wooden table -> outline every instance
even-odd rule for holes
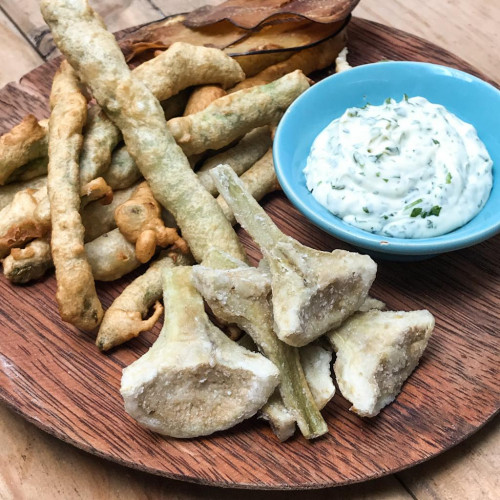
[[[357,485],[314,492],[260,492],[223,490],[173,481],[130,470],[87,454],[44,433],[4,407],[0,405],[0,499],[27,499],[112,498],[129,499],[158,498],[192,499],[199,498],[267,498],[271,499],[310,498],[452,499],[494,499],[500,497],[500,418],[496,418],[471,438],[443,455],[411,469],[391,476]],[[457,54],[496,81],[500,83],[500,0],[459,0],[438,2],[434,0],[394,0],[383,2],[376,0],[363,0],[354,14],[416,34]],[[0,87],[24,74],[55,54],[50,35],[39,13],[37,0],[0,0]],[[136,24],[159,19],[164,15],[189,9],[204,4],[203,0],[133,0],[128,8],[113,15],[107,24],[114,31]],[[101,5],[108,6],[111,0],[100,0]]]

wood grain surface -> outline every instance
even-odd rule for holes
[[[387,474],[415,464],[444,450],[468,436],[495,414],[500,404],[498,373],[500,340],[497,331],[500,284],[497,237],[473,248],[416,264],[381,263],[373,294],[386,302],[391,309],[429,308],[436,315],[437,327],[420,367],[412,376],[397,401],[373,420],[362,420],[347,411],[349,405],[338,395],[327,407],[325,416],[330,426],[330,435],[311,444],[298,437],[285,444],[278,443],[265,423],[252,420],[232,430],[208,438],[184,441],[163,439],[138,427],[124,412],[118,391],[121,369],[147,350],[156,336],[158,328],[106,357],[97,352],[89,335],[73,330],[60,321],[54,299],[55,281],[51,276],[34,286],[18,288],[1,280],[2,306],[2,368],[0,374],[0,397],[31,421],[51,433],[88,451],[143,470],[202,483],[259,488],[306,488],[345,484]],[[444,63],[471,72],[477,72],[464,62],[432,45],[403,33],[365,21],[355,20],[350,28],[351,61],[356,64],[386,59],[410,59]],[[54,65],[50,63],[1,91],[0,125],[3,131],[30,111],[41,117],[47,114],[47,97]],[[285,232],[316,248],[328,250],[346,246],[311,226],[290,205],[282,195],[266,199],[266,209]],[[99,292],[106,307],[130,278],[101,286]],[[259,252],[243,233],[242,237],[254,261]]]

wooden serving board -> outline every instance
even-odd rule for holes
[[[147,351],[158,334],[160,326],[107,355],[100,354],[94,346],[94,336],[76,330],[60,320],[55,300],[55,280],[52,275],[31,286],[13,286],[0,277],[0,398],[34,424],[65,441],[90,452],[128,466],[165,476],[194,482],[234,487],[295,489],[324,487],[362,481],[398,471],[428,459],[460,442],[487,422],[500,408],[500,335],[498,329],[500,314],[499,236],[474,247],[418,263],[380,263],[372,294],[394,310],[428,309],[436,316],[436,329],[419,366],[405,385],[399,397],[376,418],[363,420],[348,411],[349,405],[338,393],[323,412],[330,429],[329,435],[310,443],[298,435],[286,443],[279,443],[265,422],[252,419],[228,431],[204,438],[189,440],[166,439],[141,428],[125,413],[119,391],[121,370]],[[368,21],[353,19],[349,29],[349,59],[354,65],[386,59],[428,61],[455,67],[476,74],[475,70],[463,61],[431,44],[405,33]],[[25,75],[19,84],[10,84],[0,91],[0,129],[2,133],[30,111],[40,118],[48,115],[48,96],[55,65],[52,61]],[[263,205],[283,231],[309,246],[324,250],[349,247],[308,223],[290,204],[282,194],[267,197]],[[117,282],[99,285],[99,295],[106,308],[132,278],[128,277]],[[253,262],[259,258],[259,251],[242,231],[242,239]]]

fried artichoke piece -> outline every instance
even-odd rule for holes
[[[195,258],[200,261],[213,243],[239,258],[245,259],[245,254],[237,236],[214,199],[203,187],[192,170],[187,159],[168,130],[161,106],[147,86],[131,73],[113,36],[107,32],[100,19],[89,6],[86,0],[41,0],[42,13],[53,34],[56,45],[77,70],[83,82],[90,87],[95,98],[122,133],[129,152],[152,189],[155,199],[173,214]],[[173,65],[176,74],[184,68]]]
[[[147,182],[143,182],[136,189],[129,200],[118,206],[115,211],[115,220],[118,228],[128,241],[135,244],[136,254],[137,259],[142,263],[148,262],[154,254],[157,246],[163,247],[172,246],[185,254],[189,252],[186,242],[179,236],[175,228],[166,227],[161,217],[161,209],[159,203],[155,200],[152,192]]]
[[[171,267],[191,265],[194,261],[191,256],[178,252],[165,251],[143,274],[130,283],[116,299],[105,313],[96,340],[97,347],[102,351],[106,351],[129,340],[138,336],[141,332],[151,329],[159,318],[163,309],[159,301],[162,294],[162,275],[164,270]],[[145,319],[149,311],[154,305],[154,312],[149,318]]]
[[[259,201],[265,196],[270,193],[281,189],[275,172],[272,153],[272,149],[269,149],[257,162],[241,175],[240,179],[247,190],[255,200]],[[223,197],[220,194],[217,198],[217,202],[223,211],[227,219],[234,225],[236,221],[233,212]]]
[[[301,70],[306,76],[318,70],[326,68],[334,63],[339,53],[346,44],[346,33],[343,29],[339,34],[315,46],[299,51],[284,61],[268,67],[253,77],[245,79],[230,90],[230,93],[255,86],[269,83],[295,70]]]
[[[271,275],[273,308],[276,333],[280,339],[291,345],[299,347],[309,343],[331,329],[338,326],[361,306],[367,295],[376,274],[376,265],[370,257],[341,250],[335,250],[331,253],[318,251],[304,246],[281,232],[247,190],[229,166],[221,165],[211,171],[219,191],[233,211],[237,221],[246,229],[259,246],[269,265]]]
[[[206,258],[203,266],[193,266],[193,282],[216,316],[229,323],[233,323],[250,335],[263,354],[277,366],[280,372],[280,380],[279,391],[286,407],[292,414],[304,436],[308,439],[313,439],[322,435],[328,431],[327,426],[320,413],[307,383],[300,360],[298,349],[281,342],[274,333],[272,308],[269,298],[271,287],[270,277],[255,268],[247,267],[241,262],[236,264],[241,267],[230,269],[221,269],[221,261],[224,257],[216,248]],[[234,262],[228,255],[226,268],[234,266]],[[214,252],[218,253],[213,260],[211,256]],[[217,270],[210,267],[217,264]]]
[[[426,310],[406,312],[397,312],[372,310],[367,312],[356,313],[338,328],[328,333],[327,336],[337,354],[334,370],[340,391],[345,398],[352,403],[351,410],[363,417],[372,417],[378,414],[382,408],[391,403],[399,393],[404,382],[415,368],[426,347],[434,328],[435,320],[431,313]]]
[[[143,426],[162,434],[179,438],[188,438],[206,435],[231,427],[255,414],[269,398],[279,381],[279,373],[276,367],[262,355],[248,351],[233,342],[211,323],[205,312],[202,298],[191,284],[191,267],[180,267],[163,271],[164,304],[168,310],[162,332],[153,346],[145,355],[123,370],[121,389],[126,411]]]
[[[24,248],[16,248],[12,249],[10,254],[3,261],[3,272],[7,279],[16,284],[24,284],[30,281],[41,278],[47,271],[53,267],[50,245],[50,234],[42,238],[38,238],[32,241]]]
[[[226,95],[226,91],[218,85],[204,85],[206,86],[201,86],[194,89],[191,94],[186,105],[183,115],[185,116],[199,112],[203,110],[215,100]]]
[[[46,120],[39,123],[37,119],[32,115],[27,115],[22,121],[8,132],[0,137],[0,185],[4,185],[16,170],[32,160],[46,155],[47,149],[47,131],[48,125]]]
[[[84,245],[84,229],[79,212],[81,200],[79,190],[79,166],[78,161],[83,139],[82,134],[87,112],[87,102],[80,90],[77,75],[67,61],[63,61],[54,78],[50,97],[51,113],[49,124],[49,159],[47,183],[47,190],[50,203],[51,230],[51,250],[56,272],[57,288],[56,297],[62,319],[84,330],[91,330],[99,324],[102,318],[103,310],[97,295],[90,265],[86,257]]]
[[[294,71],[268,84],[242,90],[216,100],[201,112],[184,117],[171,119],[168,123],[168,128],[177,142],[188,156],[202,152],[210,148],[218,149],[229,144],[254,128],[278,122],[284,112],[297,97],[309,87],[308,80],[301,71]]]
[[[269,127],[265,126],[253,130],[247,134],[239,141],[237,145],[212,157],[205,161],[198,171],[198,178],[203,185],[212,195],[216,195],[218,192],[214,182],[210,174],[210,170],[221,164],[229,164],[239,177],[260,159],[266,152],[272,143],[271,135]]]
[[[358,310],[360,312],[367,312],[371,310],[383,310],[386,306],[387,305],[383,302],[370,296],[367,296],[365,300],[361,305]]]
[[[17,192],[14,196],[11,202],[0,211],[0,258],[5,257],[9,253],[11,248],[20,247],[32,239],[44,236],[50,231],[50,213],[40,211],[39,208],[43,201],[47,199],[47,191],[46,186],[36,190],[30,188]]]
[[[38,189],[46,187],[47,178],[44,176],[24,181],[16,182],[0,187],[0,215],[2,210],[12,202],[16,194],[19,192],[25,191],[27,189],[38,190]],[[1,222],[0,226],[2,226]]]

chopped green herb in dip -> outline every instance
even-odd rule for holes
[[[319,203],[346,222],[365,230],[386,236],[406,238],[425,238],[447,233],[467,223],[482,209],[488,198],[492,187],[492,160],[472,125],[465,123],[440,105],[433,104],[422,97],[405,97],[400,103],[389,97],[381,106],[366,105],[362,108],[351,108],[325,128],[314,141],[304,172],[308,188]]]

